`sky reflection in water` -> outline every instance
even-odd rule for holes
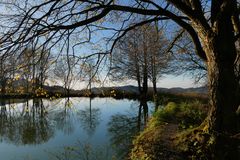
[[[112,98],[96,98],[92,99],[88,98],[68,98],[49,101],[45,99],[25,100],[9,100],[1,102],[0,115],[0,151],[1,159],[8,160],[19,160],[28,159],[32,160],[51,159],[56,159],[59,155],[63,160],[65,155],[73,159],[105,159],[105,160],[114,158],[121,159],[127,154],[127,148],[131,143],[132,137],[138,133],[142,129],[147,118],[153,108],[153,103],[140,102],[126,99],[120,100],[116,100]]]

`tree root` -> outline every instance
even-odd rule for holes
[[[208,126],[202,124],[198,127],[190,130],[187,130],[177,135],[174,139],[174,143],[179,151],[183,153],[184,155],[190,159],[204,160],[208,160],[212,159],[221,160],[231,159],[235,160],[236,159],[240,159],[240,142],[239,135],[237,136],[231,136],[223,134],[211,133],[208,132]]]

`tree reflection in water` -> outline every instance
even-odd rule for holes
[[[114,147],[116,151],[117,157],[119,157],[119,159],[123,159],[126,158],[130,148],[131,147],[133,138],[143,129],[146,124],[148,117],[148,106],[146,101],[140,101],[138,107],[138,111],[136,112],[131,111],[131,115],[130,113],[124,114],[117,114],[112,116],[110,121],[108,124],[108,130],[110,134],[111,140],[111,142]]]
[[[5,101],[1,102],[0,119],[0,133],[1,141],[4,141],[8,143],[11,143],[19,145],[34,144],[40,144],[46,142],[53,136],[54,132],[47,118],[46,106],[45,108],[41,99],[34,99],[30,101],[26,100],[21,106],[16,107],[16,104],[11,104],[8,102],[7,104]]]
[[[78,113],[79,118],[81,125],[85,131],[86,131],[89,136],[92,136],[94,133],[96,128],[99,124],[100,123],[100,119],[101,113],[99,108],[93,108],[92,105],[92,98],[89,98],[89,106],[85,107],[83,110],[79,110]]]
[[[17,145],[36,144],[40,144],[48,141],[54,134],[55,130],[61,130],[64,134],[69,135],[74,132],[75,126],[74,120],[80,121],[84,130],[86,130],[87,134],[91,135],[94,133],[97,126],[100,122],[100,108],[92,108],[91,100],[90,98],[89,105],[85,109],[81,110],[75,110],[73,103],[70,98],[64,98],[66,99],[61,99],[46,103],[44,103],[42,99],[22,100],[21,99],[21,103],[12,100],[4,101],[0,101],[0,142],[12,143]],[[77,119],[75,118],[77,114]],[[50,108],[49,103],[51,106]]]
[[[0,105],[0,142],[7,144],[22,145],[33,145],[45,143],[56,135],[59,136],[58,131],[59,130],[66,134],[70,134],[74,131],[81,131],[78,121],[81,125],[81,126],[88,136],[89,140],[95,140],[94,134],[100,122],[101,110],[95,106],[92,105],[92,99],[82,99],[67,98],[51,101],[39,99],[27,100],[20,103],[19,102],[11,103],[7,101],[2,101]],[[118,110],[123,114],[118,114],[111,116],[113,112],[109,112],[103,119],[108,121],[110,117],[110,122],[105,126],[105,120],[103,129],[107,126],[110,133],[111,145],[116,145],[116,157],[122,159],[128,152],[128,147],[131,147],[132,139],[144,126],[148,116],[148,109],[147,102],[137,102],[130,108],[135,109],[127,114],[122,113],[123,109]],[[112,158],[112,154],[113,148],[108,145],[99,147],[85,139],[80,145],[74,145],[75,149],[70,152],[79,157],[85,155],[86,159],[94,157],[98,160],[100,156],[110,159]],[[84,107],[76,101],[89,100],[89,104]],[[128,108],[128,105],[126,105],[120,101],[125,106],[122,108]],[[103,107],[103,113],[105,113],[106,108]],[[67,150],[64,149],[64,153],[69,151],[67,147]],[[110,139],[104,135],[107,141]],[[80,133],[80,134],[85,136],[85,133]],[[100,102],[98,106],[101,106]]]
[[[63,108],[57,109],[54,113],[54,120],[56,124],[56,128],[63,131],[64,134],[69,135],[74,132],[74,122],[72,117],[74,117],[74,114],[73,103],[69,97],[64,99],[63,98],[64,103]]]

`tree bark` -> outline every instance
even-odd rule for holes
[[[136,71],[136,79],[138,84],[138,88],[140,95],[142,92],[141,81],[140,70],[139,66],[138,55],[135,53],[134,52],[135,62],[134,60]]]
[[[147,66],[144,66],[144,70],[143,81],[143,87],[142,94],[143,98],[146,98],[148,90],[148,79]]]
[[[211,30],[206,30],[198,26],[197,21],[193,25],[198,34],[201,39],[202,44],[207,57],[208,79],[209,94],[210,106],[211,108],[207,117],[203,124],[204,128],[207,128],[210,135],[214,135],[216,141],[215,147],[213,151],[213,159],[219,159],[217,160],[228,159],[238,159],[239,153],[237,144],[230,140],[230,137],[240,132],[240,116],[236,114],[240,103],[240,90],[239,81],[235,72],[235,63],[237,56],[237,52],[235,44],[235,38],[233,25],[231,20],[233,8],[234,8],[233,1],[225,1],[219,6],[213,6],[215,7],[219,7],[212,12],[217,12],[219,13],[214,13],[211,21],[212,25]]]
[[[157,79],[156,75],[157,77],[156,71],[157,73],[156,69],[157,65],[156,67],[156,56],[154,53],[151,57],[151,74],[152,78],[153,92],[153,96],[156,96],[157,94],[157,85],[156,87],[157,80],[155,79]],[[159,65],[158,67],[160,67]]]
[[[148,125],[147,124],[148,116],[148,107],[147,102],[148,101],[144,100],[140,102],[140,104],[143,108],[144,122],[144,126]]]
[[[209,114],[207,118],[207,123],[210,134],[216,136],[216,143],[214,152],[214,158],[219,160],[224,159],[228,159],[237,158],[238,154],[238,148],[237,144],[231,141],[229,137],[233,136],[239,132],[239,126],[240,118],[237,114],[237,110],[239,105],[239,96],[240,98],[239,89],[239,84],[234,71],[234,61],[231,60],[231,54],[235,54],[236,52],[233,47],[230,47],[230,43],[228,43],[228,40],[224,41],[213,40],[218,43],[212,43],[214,44],[209,46],[216,56],[209,59],[208,63],[209,89],[210,101],[211,109]],[[227,45],[227,50],[221,47]],[[228,137],[227,139],[224,137]]]
[[[2,79],[1,82],[1,94],[3,95],[7,94],[6,93],[7,79],[6,81],[5,77],[2,77],[4,78],[0,78]]]
[[[234,69],[236,60],[237,54],[234,37],[234,33],[233,26],[231,22],[231,14],[229,8],[222,11],[226,12],[217,18],[220,18],[211,23],[213,23],[212,31],[207,32],[209,33],[199,31],[200,35],[199,37],[205,37],[205,39],[202,38],[202,40],[207,57],[208,75],[208,84],[209,88],[210,104],[211,108],[206,120],[209,133],[216,137],[216,141],[214,157],[216,159],[227,159],[236,158],[238,155],[238,147],[232,143],[229,139],[227,141],[224,137],[230,137],[236,134],[240,131],[240,118],[237,114],[237,110],[240,103],[240,89],[238,80]],[[236,151],[230,151],[230,147],[234,148]]]
[[[214,131],[221,133],[221,132],[225,133],[229,132],[230,133],[235,133],[240,130],[238,130],[238,124],[236,111],[238,107],[239,103],[238,101],[239,95],[239,86],[234,73],[233,64],[225,64],[217,60],[213,60],[208,62],[209,87],[210,102],[211,108],[211,112],[209,115],[210,119],[209,123],[209,127]]]
[[[148,55],[147,57],[148,47],[146,43],[148,43],[144,41],[143,48],[143,84],[142,97],[144,100],[147,96],[148,88]],[[146,38],[146,34],[144,30],[143,35],[143,39],[145,40]]]
[[[153,95],[156,96],[157,94],[157,89],[156,82],[156,78],[153,78],[152,85],[153,83]]]
[[[236,113],[236,111],[240,103],[239,99],[240,95],[239,85],[234,69],[235,62],[237,55],[234,36],[234,31],[233,26],[231,20],[231,8],[234,8],[229,4],[222,7],[223,12],[213,23],[212,32],[207,33],[206,39],[204,41],[204,48],[207,55],[207,59],[209,86],[209,90],[211,110],[209,116],[209,129],[215,132],[220,133],[228,133],[233,134],[239,132],[239,118]]]

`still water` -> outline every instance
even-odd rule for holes
[[[2,101],[0,105],[0,160],[7,160],[62,160],[66,159],[73,160],[98,160],[123,159],[128,153],[128,149],[131,145],[132,139],[144,126],[148,117],[151,113],[153,109],[153,104],[149,102],[148,103],[125,99],[121,100],[117,100],[112,98],[96,98],[92,99],[88,98],[64,98],[51,101],[44,99],[18,100],[12,100]]]

